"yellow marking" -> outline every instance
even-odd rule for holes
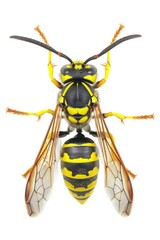
[[[64,102],[64,97],[62,96],[60,96],[58,100],[61,104],[62,103]]]
[[[91,100],[89,100],[88,105],[89,107],[91,104]]]
[[[87,85],[87,83],[86,85],[83,81],[82,83],[89,93],[91,97],[92,95],[93,97],[93,92],[91,90]]]
[[[81,64],[77,64],[73,67],[76,69],[80,69],[78,70],[82,69],[82,65]]]
[[[86,65],[85,68],[86,69],[92,68],[91,67],[90,65]]]
[[[76,61],[72,62],[74,63],[74,69],[82,69],[83,68],[82,64],[83,66],[83,61]]]
[[[93,188],[91,191],[82,196],[79,196],[75,193],[69,190],[70,194],[74,197],[79,199],[76,200],[80,199],[81,200],[82,199],[83,201],[83,198],[87,198],[90,197],[94,190]],[[84,192],[85,192],[85,191],[84,190]]]
[[[66,68],[72,68],[72,67],[71,63],[70,65],[67,65]]]
[[[97,74],[93,74],[95,75],[88,75],[84,76],[84,79],[91,81],[93,83],[94,83],[97,77]]]
[[[65,102],[64,103],[67,108],[68,105],[66,100],[65,98]]]
[[[72,171],[70,171],[66,168],[61,169],[62,174],[67,177],[74,179],[87,179],[97,175],[99,171],[100,170],[96,167],[94,167],[93,170],[88,171],[88,174],[90,175],[82,174],[77,174],[74,176],[72,176]]]
[[[90,184],[88,184],[87,188],[81,187],[79,187],[75,188],[74,185],[73,185],[69,182],[65,180],[64,181],[64,182],[67,188],[71,190],[75,190],[80,192],[84,191],[89,190],[95,187],[97,180],[92,181]]]
[[[79,201],[76,197],[76,199],[80,204],[84,204],[88,199],[88,198],[83,200],[79,199]]]
[[[65,75],[61,74],[61,76],[62,82],[66,82],[67,80],[72,79],[72,76],[68,75]]]
[[[79,123],[83,123],[87,121],[88,120],[88,116],[86,116],[82,117],[79,121]]]
[[[69,84],[68,85],[65,89],[63,93],[63,97],[65,95],[68,90],[74,83],[75,82],[72,82]]]
[[[98,92],[96,91],[94,91],[94,96],[98,98]]]
[[[49,51],[48,54],[48,63],[51,63],[52,59],[52,52]]]
[[[68,116],[68,120],[71,122],[76,124],[78,122],[74,117],[70,116]]]
[[[86,115],[89,109],[87,108],[89,107],[80,108],[76,108],[68,107],[67,110],[70,115],[81,114],[82,115]]]
[[[96,96],[92,96],[92,103],[97,103],[97,97]]]
[[[54,73],[54,65],[50,62],[48,62],[48,70],[49,76],[51,80],[58,88],[62,89],[63,87],[64,86],[53,77]],[[51,56],[52,55],[49,55],[49,59]]]
[[[71,143],[69,144],[63,144],[63,147],[62,148],[72,147],[77,146],[81,146],[79,147],[84,146],[96,147],[96,144],[94,143],[85,143],[81,144]]]
[[[89,109],[88,107],[83,107],[85,108],[77,108],[78,113],[82,115],[86,115]]]
[[[61,157],[61,161],[65,162],[74,163],[84,163],[89,162],[87,163],[92,162],[93,162],[98,160],[98,156],[97,156],[96,152],[92,152],[92,153],[90,157],[91,158],[82,158],[70,159],[70,156],[66,153],[63,154],[63,157]]]
[[[110,61],[110,52],[107,53],[107,58],[108,60],[106,61],[108,62],[103,65],[105,69],[105,74],[104,78],[99,81],[95,83],[94,88],[98,88],[102,86],[107,80],[110,72],[110,66],[111,68]]]
[[[67,110],[69,114],[74,115],[78,113],[78,109],[77,108],[67,107]]]

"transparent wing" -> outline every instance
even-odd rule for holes
[[[133,199],[133,192],[131,182],[129,176],[129,172],[124,165],[124,164],[117,150],[112,137],[109,131],[105,122],[99,106],[98,104],[94,109],[95,119],[98,137],[100,144],[104,161],[105,165],[105,186],[107,194],[112,202],[113,205],[117,212],[124,216],[130,215]]]
[[[35,161],[28,174],[29,176],[26,187],[25,196],[25,200],[27,208],[28,214],[31,215],[36,215],[41,212],[42,209],[44,204],[48,198],[53,182],[54,173],[55,166],[58,159],[56,159],[56,147],[59,135],[59,131],[61,119],[62,110],[60,106],[58,104],[57,106],[45,137],[39,152]]]

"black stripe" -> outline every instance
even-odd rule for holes
[[[92,191],[94,188],[92,188],[92,189],[84,191],[78,191],[70,190],[70,191],[78,196],[86,196],[84,195]]]
[[[91,109],[89,109],[87,114],[83,115],[85,114],[69,114],[67,111],[66,114],[67,119],[69,116],[73,116],[75,119],[79,121],[82,117],[87,116],[89,119],[90,117],[90,115]]]
[[[86,174],[84,175],[89,176],[89,173],[88,172],[92,170],[96,167],[99,168],[99,162],[98,160],[93,162],[76,163],[65,162],[61,161],[61,169],[66,168],[67,168],[67,170],[72,172],[72,176],[76,176],[78,174]]]
[[[65,181],[66,181],[70,183],[75,187],[73,188],[77,188],[82,187],[87,189],[88,185],[94,181],[97,180],[97,175],[95,176],[90,178],[84,179],[75,179],[64,176],[63,176]]]
[[[67,102],[68,106],[70,106],[74,108],[83,108],[84,106],[88,106],[88,103],[91,98],[91,96],[85,86],[81,83],[74,83],[67,91],[65,94],[65,99]],[[93,90],[91,86],[87,84],[87,85],[90,89],[92,93],[93,91]],[[65,92],[65,87],[64,90]],[[63,96],[63,91],[62,94]],[[73,80],[74,82],[74,79]]]
[[[90,197],[84,198],[76,198],[75,196],[75,200],[76,199],[79,201],[83,201],[88,199]]]
[[[67,144],[71,144],[69,143],[73,144],[73,143],[77,144],[81,144],[94,143],[94,141],[93,140],[89,138],[84,136],[84,135],[79,133],[79,134],[74,137],[74,138],[69,139],[64,143]]]
[[[63,157],[63,154],[66,153],[69,155],[70,159],[84,158],[88,158],[88,159],[90,158],[92,153],[95,152],[96,152],[96,147],[86,146],[74,146],[65,148],[62,147],[61,153],[61,157]]]

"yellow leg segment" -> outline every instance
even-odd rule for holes
[[[43,110],[36,112],[25,112],[21,111],[8,108],[7,108],[6,112],[9,113],[20,115],[30,116],[34,116],[38,117],[38,121],[42,115],[46,113],[52,114],[53,115],[54,114],[54,110],[48,109]]]
[[[52,52],[49,51],[48,54],[48,68],[49,76],[51,80],[54,84],[54,85],[60,89],[62,89],[63,85],[58,81],[54,78],[54,68],[55,66],[56,65],[52,64]],[[36,27],[35,28],[35,29],[39,34],[43,40],[47,45],[49,45],[48,41],[43,32],[41,31],[39,26],[38,26]]]
[[[50,79],[54,84],[54,85],[60,89],[64,88],[63,87],[63,85],[53,77],[54,75],[54,67],[57,66],[53,64],[50,62],[52,61],[48,62],[48,70]],[[49,59],[50,59],[52,54],[53,53],[49,52],[49,56],[50,54]]]
[[[107,112],[109,113],[104,113],[103,116],[105,118],[112,116],[114,116],[120,119],[122,123],[125,119],[143,120],[144,119],[154,119],[154,114],[147,115],[133,116],[129,116],[131,115],[126,116],[116,112]]]
[[[103,64],[103,65],[105,69],[105,74],[104,78],[97,82],[94,86],[94,88],[98,88],[100,87],[107,81],[110,71],[111,64],[110,63],[110,52],[111,51],[107,52],[107,63]],[[112,39],[111,44],[116,40],[121,31],[124,27],[121,23],[118,29],[115,33]]]

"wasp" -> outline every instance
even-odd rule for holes
[[[76,131],[76,135],[65,142],[61,148],[60,155],[61,169],[66,187],[75,199],[82,204],[90,197],[96,185],[99,169],[99,157],[98,148],[95,142],[90,138],[83,135],[86,132],[94,137],[98,137],[99,143],[103,158],[105,175],[105,189],[114,207],[121,215],[126,216],[130,214],[133,201],[133,192],[131,180],[136,175],[126,168],[116,147],[114,139],[108,128],[104,119],[111,116],[115,116],[122,121],[125,119],[152,119],[154,115],[130,116],[126,116],[116,112],[102,113],[100,106],[98,93],[96,89],[102,86],[108,78],[110,67],[110,50],[122,43],[128,40],[141,37],[139,34],[129,35],[117,40],[119,34],[124,26],[120,24],[112,39],[111,43],[99,53],[88,58],[84,61],[74,61],[65,54],[56,50],[50,46],[44,34],[39,27],[34,28],[40,35],[44,42],[42,42],[26,37],[14,35],[11,38],[28,42],[39,46],[48,50],[48,66],[49,76],[54,85],[60,89],[57,100],[56,106],[54,110],[50,109],[42,110],[38,112],[25,112],[8,108],[6,112],[27,116],[32,115],[40,118],[43,114],[48,113],[53,115],[45,137],[34,163],[23,175],[28,178],[25,193],[25,201],[29,215],[36,215],[40,213],[44,204],[48,198],[49,194],[54,182],[54,170],[58,159],[56,151],[59,138],[69,135],[71,132]],[[61,82],[54,78],[54,65],[52,63],[52,53],[66,59],[69,62],[61,68],[60,73]],[[104,78],[97,82],[97,68],[93,65],[88,63],[100,57],[107,53],[107,62],[104,66]],[[65,132],[60,130],[61,121],[64,118],[68,124],[68,128]],[[92,129],[90,124],[91,120],[95,120],[96,131]]]

